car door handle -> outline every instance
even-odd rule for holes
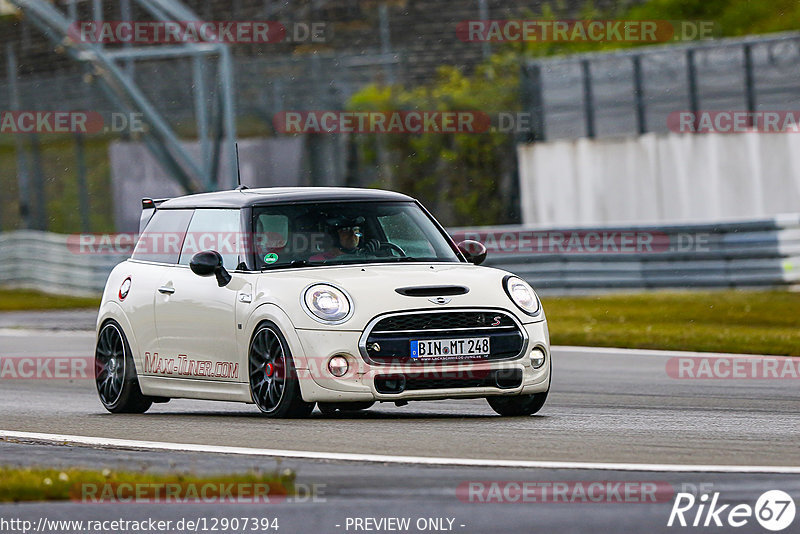
[[[158,291],[163,294],[173,294],[176,290],[172,287],[164,286],[158,288]]]

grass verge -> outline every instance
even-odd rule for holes
[[[65,309],[84,308],[98,308],[100,303],[100,297],[73,297],[47,294],[31,290],[4,289],[0,289],[0,311],[19,311]]]
[[[57,469],[0,467],[0,502],[60,501],[101,502],[125,502],[133,496],[140,501],[155,500],[169,500],[169,494],[175,502],[186,502],[195,499],[246,499],[261,499],[265,496],[278,500],[294,494],[294,473],[288,470],[284,473],[251,473],[201,477],[190,475],[85,470],[77,469]]]
[[[800,356],[800,293],[781,291],[730,291],[709,292],[662,292],[637,294],[547,298],[542,299],[551,332],[551,342],[555,345],[569,345],[722,352]]]
[[[543,302],[548,319],[552,344],[569,345],[744,353],[800,356],[800,293],[781,291],[730,291],[707,292],[663,292],[631,294],[544,298]],[[100,299],[57,296],[24,290],[0,290],[0,311],[84,308],[97,308]]]

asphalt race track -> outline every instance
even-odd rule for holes
[[[762,492],[776,488],[800,498],[800,398],[797,380],[692,380],[671,378],[665,369],[670,355],[609,350],[554,348],[554,381],[549,402],[538,416],[518,418],[497,417],[483,400],[412,403],[402,407],[382,403],[363,413],[326,418],[316,410],[310,419],[274,421],[262,418],[252,405],[181,400],[155,406],[146,415],[108,415],[97,400],[92,380],[0,380],[1,430],[209,446],[209,452],[187,452],[116,450],[34,443],[25,438],[0,441],[0,464],[143,466],[150,469],[182,468],[203,472],[282,468],[297,469],[299,480],[325,488],[322,502],[281,503],[270,508],[286,527],[281,532],[354,532],[342,521],[351,516],[455,517],[452,530],[466,532],[537,532],[552,528],[564,532],[581,532],[589,529],[613,532],[676,531],[666,527],[673,501],[640,504],[616,503],[479,504],[458,499],[455,488],[466,481],[660,481],[677,491],[701,487],[720,494],[720,502],[753,504]],[[0,356],[84,356],[93,352],[92,332],[20,330],[0,327]],[[45,513],[72,518],[83,506],[94,515],[116,517],[121,510],[76,503],[0,505],[1,516],[38,517]],[[191,514],[242,515],[241,505],[199,511],[197,505],[166,506],[139,504],[125,508],[126,515],[170,517]],[[477,460],[471,467],[342,461],[340,455],[350,454]],[[216,447],[303,451],[333,460],[275,459],[274,455],[212,454]],[[531,466],[523,462],[563,462],[558,469]],[[738,532],[763,532],[753,519]]]

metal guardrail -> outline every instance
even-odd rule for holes
[[[115,265],[127,257],[122,255],[79,254],[68,245],[69,236],[45,232],[28,230],[21,230],[12,232],[0,233],[0,285],[30,288],[49,293],[81,296],[86,295],[96,295],[102,292],[108,275]]]
[[[526,279],[539,290],[549,293],[566,293],[590,290],[603,291],[672,288],[702,288],[784,286],[800,283],[800,213],[763,220],[714,224],[607,227],[583,227],[552,229],[533,227],[506,227],[452,230],[455,239],[475,238],[487,244],[489,253],[485,264],[513,272]]]
[[[604,227],[549,228],[512,226],[451,229],[454,239],[478,239],[485,243],[490,251],[485,264],[513,272],[526,279],[542,292],[551,294],[591,291],[641,290],[665,288],[786,287],[800,283],[800,213],[770,219],[710,224],[651,225]],[[112,267],[127,257],[120,254],[81,254],[77,245],[79,237],[35,231],[16,231],[0,234],[0,285],[32,288],[51,293],[83,295],[100,294]]]

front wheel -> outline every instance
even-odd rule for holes
[[[98,338],[95,355],[95,377],[98,394],[103,405],[110,413],[144,413],[152,406],[152,399],[144,396],[141,391],[128,342],[120,326],[115,321],[109,321],[101,329]]]
[[[538,412],[544,405],[547,399],[549,391],[539,393],[526,395],[488,397],[487,400],[492,409],[501,416],[519,416],[532,415]]]
[[[249,351],[249,379],[252,398],[259,409],[267,416],[277,418],[297,418],[308,417],[316,404],[303,401],[295,367],[287,343],[277,327],[268,323],[259,327],[253,337]]]

